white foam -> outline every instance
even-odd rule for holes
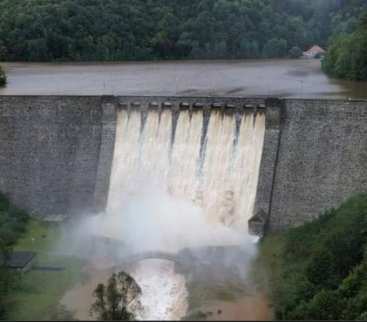
[[[188,307],[187,300],[187,291],[184,276],[174,273],[174,263],[161,260],[146,260],[138,264],[130,273],[141,287],[142,293],[140,300],[141,308],[135,312],[137,320],[179,320],[185,316]]]

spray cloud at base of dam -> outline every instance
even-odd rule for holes
[[[204,245],[207,237],[214,243],[217,236],[223,244],[223,235],[230,231],[233,239],[238,231],[238,238],[242,238],[247,231],[247,221],[252,215],[256,191],[265,127],[265,115],[260,113],[227,114],[215,111],[208,113],[201,111],[192,112],[182,111],[178,113],[168,110],[143,112],[134,110],[130,111],[122,110],[118,115],[116,139],[107,210],[107,216],[116,219],[123,209],[124,221],[116,225],[112,223],[116,234],[113,238],[121,238],[121,232],[118,227],[126,226],[125,240],[131,230],[136,237],[141,232],[150,247],[160,247],[154,242],[177,249],[192,246],[202,238]],[[205,225],[209,225],[212,235],[205,237]],[[143,240],[132,240],[131,246],[142,244]],[[143,231],[136,226],[144,226]]]

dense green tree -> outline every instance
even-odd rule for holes
[[[96,314],[99,320],[126,321],[134,320],[134,315],[129,310],[129,304],[136,299],[137,296],[141,293],[141,289],[129,275],[121,271],[120,273],[112,275],[109,279],[106,286],[103,284],[98,284],[93,294],[96,300],[95,301],[91,308],[91,314]]]
[[[294,48],[293,46],[289,52],[289,55],[290,57],[295,59],[301,57],[303,53],[301,49],[299,47],[295,46]]]
[[[335,77],[353,80],[367,80],[367,10],[361,18],[356,30],[350,34],[341,34],[332,38],[330,44],[328,52],[322,64],[324,71]]]
[[[285,55],[287,51],[287,44],[286,40],[282,39],[275,39],[273,38],[266,43],[263,50],[263,56],[266,58],[281,57]]]
[[[21,61],[90,61],[97,60],[106,61],[148,59],[213,58],[236,58],[285,57],[294,46],[304,50],[315,43],[325,47],[333,29],[338,29],[338,34],[351,31],[356,25],[361,8],[366,5],[365,0],[342,1],[338,0],[202,0],[195,1],[183,0],[102,0],[0,0],[0,60]]]

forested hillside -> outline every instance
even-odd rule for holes
[[[352,80],[367,80],[367,10],[360,20],[354,32],[337,34],[332,38],[328,52],[322,64],[324,70],[332,76]]]
[[[261,246],[261,259],[266,265],[270,279],[270,292],[274,306],[276,318],[282,320],[367,320],[367,195],[363,194],[351,198],[337,209],[333,209],[325,213],[318,219],[312,222],[278,235],[267,236]]]
[[[366,5],[366,0],[102,0],[0,0],[0,60],[15,61],[44,61],[67,60],[73,61],[146,59],[215,58],[242,58],[281,57],[288,56],[291,49],[297,47],[303,50],[316,43],[325,46],[333,29],[338,32],[351,31],[355,28],[362,5]]]

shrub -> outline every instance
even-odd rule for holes
[[[296,59],[301,57],[303,53],[301,49],[299,47],[295,46],[290,49],[289,54],[290,58]]]
[[[0,67],[0,87],[1,87],[5,86],[7,82],[7,78],[5,73],[1,66]]]

